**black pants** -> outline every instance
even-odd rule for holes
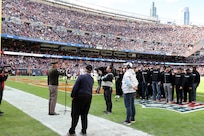
[[[122,96],[123,92],[121,87],[122,85],[122,81],[116,81],[116,95],[118,95]]]
[[[106,104],[106,111],[111,112],[112,112],[112,87],[103,87],[104,91],[104,97]]]
[[[181,104],[182,103],[183,95],[183,89],[180,89],[180,85],[176,85],[176,94],[177,100],[177,104]]]
[[[84,134],[86,134],[86,131],[88,122],[88,118],[87,118],[90,107],[92,97],[91,95],[83,94],[81,95],[80,95],[74,98],[72,102],[72,106],[71,117],[72,117],[71,128],[69,129],[69,133],[71,134],[75,134],[75,129],[77,125],[79,118],[80,114],[81,116],[81,122],[82,128],[81,132]]]
[[[189,103],[193,102],[192,101],[191,94],[192,89],[189,89],[189,86],[185,86],[187,87],[184,87],[184,102],[187,102],[187,92],[189,95],[188,99],[189,97]]]
[[[149,96],[148,87],[148,83],[146,82],[142,82],[142,99],[145,99],[145,95],[146,97],[147,101]]]
[[[2,101],[3,96],[3,92],[4,91],[0,90],[0,106]]]

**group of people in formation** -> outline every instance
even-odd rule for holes
[[[139,83],[137,92],[137,96],[139,96],[142,100],[144,102],[147,100],[151,100],[160,102],[162,98],[166,101],[164,102],[170,104],[173,103],[180,104],[185,103],[194,104],[196,101],[196,90],[200,83],[200,75],[198,71],[196,70],[196,66],[186,67],[184,70],[184,67],[176,67],[155,65],[153,66],[143,65],[140,67],[135,67],[133,68],[136,74],[136,77]],[[124,72],[120,67],[118,70],[118,74],[116,77],[116,97],[122,96],[121,86],[120,82],[122,82],[122,77]],[[175,97],[175,93],[176,95],[176,100]]]

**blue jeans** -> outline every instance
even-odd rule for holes
[[[161,98],[161,92],[159,84],[158,86],[158,81],[152,81],[152,85],[153,95],[153,100],[156,100],[156,95],[157,97],[157,99],[160,100]]]
[[[126,120],[124,121],[129,122],[136,120],[135,119],[136,109],[134,104],[134,100],[135,96],[136,93],[126,93],[128,94],[124,94],[124,102],[126,109]]]
[[[192,93],[191,95],[192,97],[192,101],[196,101],[196,91],[198,84],[197,83],[193,83],[192,90],[191,94]]]

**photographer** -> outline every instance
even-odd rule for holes
[[[106,74],[104,75],[104,73],[102,73],[103,70],[99,72],[102,76],[103,74],[104,76],[101,77],[103,90],[104,90],[104,97],[106,104],[106,110],[103,112],[106,114],[111,114],[112,112],[112,90],[113,84],[112,79],[113,81],[114,76],[112,72],[113,68],[112,66],[107,66],[106,70]]]
[[[96,90],[96,94],[97,92],[99,95],[101,87],[101,81],[102,83],[101,78],[101,76],[103,75],[99,74],[103,72],[99,69],[95,69],[97,72],[97,78],[98,86]]]
[[[119,67],[117,72],[117,76],[115,76],[115,81],[116,79],[115,83],[116,81],[116,94],[115,98],[120,98],[123,94],[121,86],[122,88],[122,79],[124,74],[123,69],[122,67]]]
[[[7,80],[8,76],[8,70],[1,67],[0,70],[0,106],[2,101],[3,96],[4,86],[4,82]],[[4,115],[3,114],[2,110],[1,112],[0,110],[0,116]]]

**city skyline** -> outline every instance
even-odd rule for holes
[[[194,24],[198,25],[200,24],[204,25],[204,18],[202,18],[202,13],[204,13],[204,7],[203,9],[204,1],[202,0],[193,0],[195,1],[189,0],[65,0],[63,1],[74,2],[80,2],[86,4],[92,5],[92,7],[97,6],[95,7],[99,6],[103,8],[107,8],[118,11],[123,11],[131,13],[138,15],[150,16],[150,11],[153,1],[155,4],[155,6],[157,10],[158,19],[162,21],[163,22],[178,22],[178,21],[182,22],[184,20],[178,20],[179,10],[186,7],[189,7],[190,15],[190,20],[189,24]]]

